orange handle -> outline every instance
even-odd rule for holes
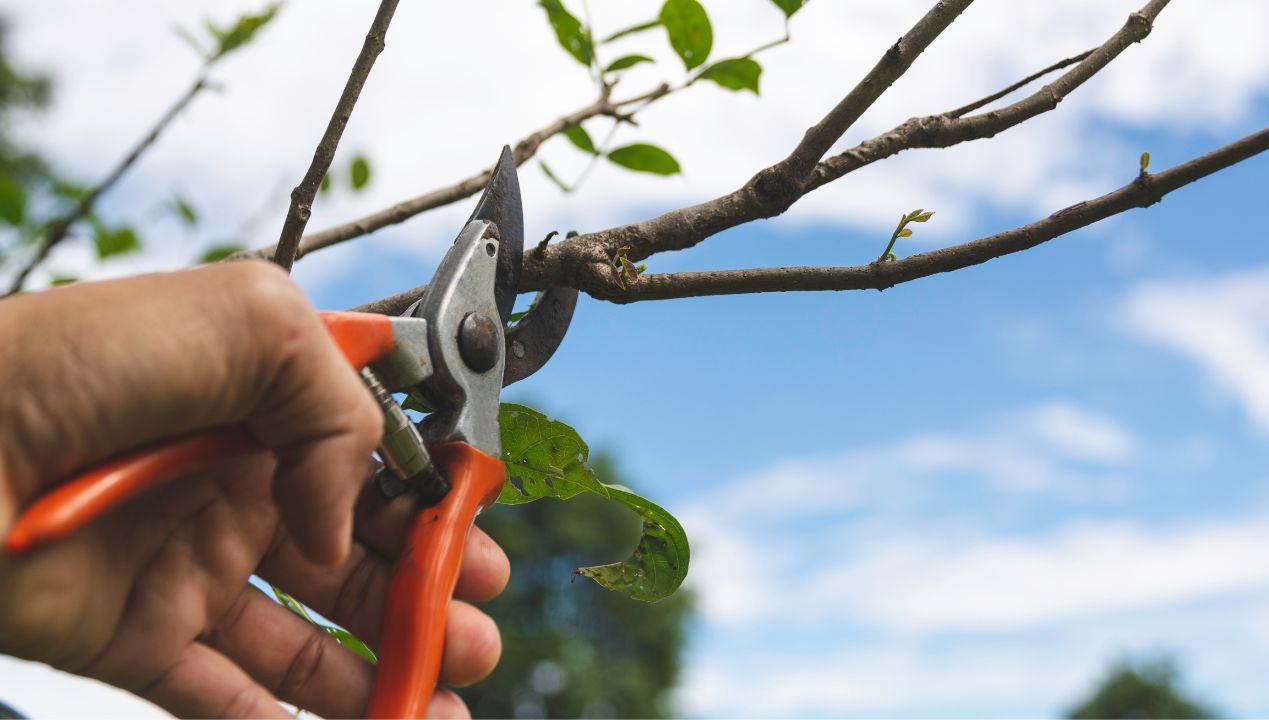
[[[462,563],[467,536],[477,512],[495,501],[503,485],[505,464],[465,443],[455,442],[430,446],[431,455],[453,486],[441,503],[417,513],[410,526],[389,584],[375,683],[366,718],[424,718],[440,674],[448,605],[452,596]]]
[[[110,509],[143,492],[221,460],[261,451],[260,445],[240,426],[210,430],[135,451],[77,477],[41,497],[21,515],[5,541],[5,550],[11,553],[22,553],[66,537]],[[347,360],[357,369],[386,358],[393,352],[395,344],[391,319],[383,315],[348,312],[321,312],[320,317]]]

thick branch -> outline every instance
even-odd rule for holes
[[[822,120],[807,131],[799,144],[785,160],[773,168],[780,174],[800,180],[823,156],[831,147],[888,88],[907,71],[918,56],[971,4],[973,0],[939,0],[936,5],[885,53],[881,59],[865,76]]]
[[[1025,250],[1136,207],[1145,207],[1160,201],[1166,194],[1269,149],[1269,129],[1264,129],[1219,149],[1158,173],[1140,175],[1136,180],[1108,194],[1066,208],[1036,222],[976,240],[892,262],[878,262],[852,267],[792,267],[642,275],[624,290],[611,283],[607,292],[590,294],[619,303],[702,296],[766,292],[883,289],[931,275],[962,269],[1002,256]]]
[[[130,151],[105,179],[85,194],[69,214],[52,221],[33,258],[17,274],[5,296],[12,295],[20,291],[32,271],[46,260],[53,248],[66,238],[72,226],[92,213],[95,204],[102,195],[111,189],[148,149],[152,146],[171,123],[208,84],[205,68],[181,97],[170,107],[150,130]]]
[[[840,155],[818,163],[808,176],[785,187],[792,194],[773,204],[770,188],[760,188],[765,179],[782,177],[779,164],[760,172],[743,187],[722,197],[670,212],[642,222],[578,236],[548,248],[544,254],[526,259],[525,278],[541,278],[539,287],[570,283],[590,292],[606,292],[608,269],[617,248],[627,247],[627,258],[636,262],[657,253],[689,248],[723,230],[780,213],[804,194],[855,169],[913,147],[941,147],[990,136],[1057,106],[1059,100],[1107,65],[1127,47],[1148,35],[1153,21],[1169,0],[1153,0],[1131,16],[1123,27],[1065,74],[1033,95],[999,110],[961,118],[938,115],[910,120],[891,131],[863,143]]]
[[[343,91],[314,154],[313,159],[303,179],[292,192],[290,205],[272,261],[290,271],[303,231],[310,217],[313,201],[334,157],[337,146],[373,64],[384,47],[387,30],[399,0],[382,0],[359,54],[355,61]]]
[[[1105,67],[1131,45],[1141,41],[1151,32],[1153,21],[1170,0],[1153,0],[1139,11],[1131,14],[1123,26],[1103,44],[1085,55],[1076,66],[1036,92],[1006,107],[980,114],[960,117],[964,107],[945,114],[910,119],[892,130],[862,143],[843,153],[823,161],[816,166],[806,187],[808,192],[860,168],[908,149],[946,147],[966,141],[988,138],[1041,114],[1055,109],[1064,98]]]

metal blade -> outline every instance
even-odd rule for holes
[[[504,326],[508,323],[518,291],[521,272],[523,245],[523,210],[514,156],[509,146],[504,146],[500,157],[494,168],[489,182],[468,222],[479,219],[494,223],[498,228],[500,247],[495,288],[495,301]]]

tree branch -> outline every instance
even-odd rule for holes
[[[19,270],[5,296],[9,296],[21,291],[30,274],[46,260],[52,250],[66,238],[72,226],[92,213],[97,200],[114,186],[121,178],[156,141],[171,123],[190,103],[197,95],[209,86],[206,73],[209,66],[204,66],[198,77],[178,100],[163,114],[159,120],[110,173],[107,177],[83,196],[69,214],[51,221],[45,236],[32,259]]]
[[[958,118],[975,111],[1051,73],[1082,61],[1088,57],[1094,52],[1095,48],[1059,61],[999,91],[961,107],[944,114],[949,117]]]
[[[296,260],[312,252],[338,244],[404,221],[419,214],[471,196],[482,190],[488,182],[492,167],[453,184],[398,203],[355,220],[304,236],[295,255]],[[513,147],[513,154],[517,167],[532,158],[546,140],[590,118],[602,115],[626,116],[619,108],[635,103],[652,102],[674,92],[675,88],[663,84],[652,90],[620,101],[610,101],[611,87],[602,87],[600,96],[591,104],[561,117],[523,138]],[[237,253],[228,259],[234,260],[272,257],[275,253],[277,245]]]
[[[802,140],[788,157],[768,171],[795,181],[801,180],[831,147],[888,88],[907,71],[918,56],[971,4],[973,0],[939,0],[925,16],[891,47],[865,76],[823,119],[807,131]]]
[[[311,215],[312,204],[320,185],[330,166],[340,139],[374,62],[385,46],[386,33],[399,0],[382,0],[343,90],[304,177],[291,193],[291,203],[273,257],[274,262],[289,271],[293,264],[303,231]]]
[[[843,153],[819,163],[812,172],[806,187],[807,193],[855,170],[908,149],[946,147],[966,141],[988,138],[1041,114],[1055,109],[1064,98],[1105,67],[1131,45],[1141,41],[1151,32],[1153,21],[1170,0],[1153,0],[1140,10],[1130,15],[1124,25],[1103,44],[1089,53],[1074,67],[1055,80],[1027,97],[1000,109],[964,117],[957,115],[963,108],[948,113],[910,119],[888,132],[866,141]]]
[[[884,289],[906,282],[983,263],[1002,256],[1025,250],[1136,207],[1146,207],[1156,203],[1169,193],[1269,149],[1269,129],[1264,129],[1223,147],[1159,173],[1146,173],[1109,194],[1062,209],[1039,221],[976,240],[890,262],[878,262],[852,267],[790,267],[642,275],[624,290],[610,283],[604,292],[588,289],[591,295],[618,303],[690,297],[765,292]]]
[[[541,254],[526,258],[524,280],[532,279],[535,288],[566,284],[594,293],[608,293],[610,269],[616,249],[625,247],[627,257],[634,263],[660,252],[686,249],[730,227],[780,214],[803,195],[858,168],[912,147],[944,147],[968,140],[988,137],[1056,107],[1060,100],[1107,65],[1128,46],[1143,39],[1151,30],[1152,22],[1169,0],[1153,0],[1131,15],[1123,27],[1069,71],[1034,94],[1000,110],[959,118],[937,115],[913,119],[842,154],[816,164],[807,177],[789,180],[780,168],[787,160],[759,172],[741,188],[721,197],[667,213],[642,222],[582,235],[549,247]],[[773,177],[784,184],[780,190],[762,184]]]

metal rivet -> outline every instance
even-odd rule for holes
[[[460,353],[465,363],[475,372],[482,373],[492,369],[499,360],[498,325],[486,315],[478,312],[471,312],[466,315],[460,324],[458,341]]]

